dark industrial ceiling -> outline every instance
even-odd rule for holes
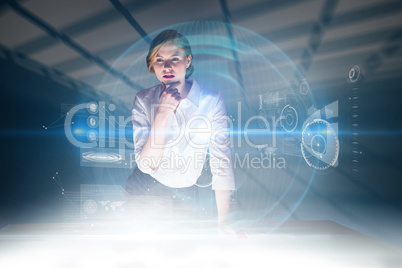
[[[333,84],[346,79],[348,72],[352,66],[359,65],[364,73],[371,79],[385,79],[399,76],[402,69],[402,54],[400,48],[402,41],[402,2],[397,0],[341,0],[337,1],[313,0],[284,1],[272,0],[208,0],[200,1],[178,0],[123,0],[82,0],[27,0],[25,1],[5,1],[0,4],[0,57],[29,69],[47,77],[75,88],[86,87],[100,92],[108,90],[100,85],[100,80],[112,68],[114,79],[121,80],[134,89],[135,80],[123,75],[124,61],[121,66],[113,64],[125,50],[137,41],[151,33],[167,26],[188,21],[205,20],[224,21],[246,28],[261,35],[272,42],[288,55],[311,83],[321,83]]]

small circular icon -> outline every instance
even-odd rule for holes
[[[354,66],[353,66],[349,72],[349,80],[353,83],[355,83],[359,81],[361,77],[361,74],[360,67],[356,65]]]
[[[282,109],[280,117],[281,118],[280,123],[283,128],[288,132],[291,132],[295,130],[298,124],[298,115],[296,109],[291,106],[288,104]]]
[[[309,85],[306,81],[303,81],[300,85],[300,92],[304,95],[306,95],[309,91],[310,90]]]
[[[84,211],[88,214],[94,214],[97,210],[97,204],[94,200],[90,199],[89,199],[84,202],[83,207]]]
[[[108,108],[110,112],[111,110],[111,112],[115,111],[116,107],[116,105],[112,103],[113,104],[109,104]]]
[[[92,142],[96,141],[98,139],[98,135],[97,131],[93,130],[92,130],[88,132],[87,135],[88,140]]]
[[[92,128],[96,128],[98,125],[98,118],[94,116],[90,116],[87,118],[87,122],[88,126],[90,126]]]
[[[87,104],[87,108],[90,113],[93,114],[97,113],[98,109],[98,104],[94,102],[91,102]]]
[[[321,156],[325,153],[326,147],[326,142],[325,138],[321,135],[317,134],[319,135],[315,135],[311,140],[311,142],[310,147],[313,153],[321,158],[323,157]]]

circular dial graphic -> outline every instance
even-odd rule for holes
[[[355,83],[359,81],[361,77],[361,74],[360,67],[356,65],[354,66],[353,66],[349,72],[349,80],[353,83]]]
[[[309,166],[314,168],[318,170],[323,170],[332,167],[336,166],[339,154],[339,141],[335,132],[331,124],[326,121],[322,119],[316,119],[312,122],[307,124],[304,129],[302,133],[302,139],[301,148],[302,154],[306,162]]]
[[[281,120],[280,122],[285,131],[290,132],[294,131],[298,125],[298,114],[295,108],[294,108],[288,104],[282,110],[280,116]]]
[[[301,94],[306,95],[309,91],[310,90],[309,86],[307,82],[303,81],[300,85],[300,93],[303,93]]]

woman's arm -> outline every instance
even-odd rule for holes
[[[213,131],[209,146],[210,160],[211,172],[213,176],[212,181],[212,188],[215,192],[218,214],[218,224],[220,228],[230,224],[229,216],[230,208],[231,190],[235,190],[234,176],[232,166],[230,144],[229,133],[227,127],[227,117],[225,105],[223,97],[219,96],[212,112],[211,123]]]
[[[244,230],[236,228],[238,227],[233,226],[231,222],[229,217],[230,209],[231,191],[229,190],[215,190],[216,199],[218,211],[218,226],[219,230],[222,234],[235,235],[240,239],[244,239],[248,238],[248,233]]]
[[[161,162],[164,151],[165,143],[165,137],[167,124],[169,116],[172,114],[177,107],[181,99],[180,93],[178,92],[177,88],[173,88],[179,83],[173,83],[167,87],[163,84],[164,87],[160,97],[158,109],[155,114],[155,116],[149,133],[148,138],[143,147],[140,154],[141,161],[141,165],[146,165],[155,171],[159,166]]]
[[[222,227],[230,223],[229,215],[230,211],[230,195],[231,191],[229,190],[215,190],[216,201],[217,205],[218,213],[218,224],[221,228]]]

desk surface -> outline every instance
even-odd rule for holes
[[[215,223],[210,221],[189,221],[185,222],[171,221],[162,223],[157,221],[142,221],[140,222],[112,222],[9,225],[0,231],[0,267],[200,267],[354,267],[402,267],[402,250],[361,234],[331,221],[289,221],[271,233],[265,233],[264,224],[246,228],[250,236],[246,239],[240,239],[233,235],[219,235],[215,227]],[[274,223],[266,222],[266,227]]]

